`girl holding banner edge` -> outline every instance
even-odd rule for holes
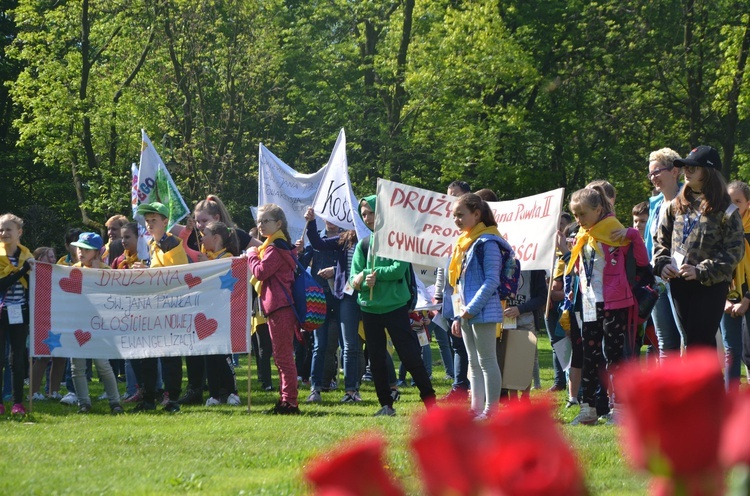
[[[381,409],[374,414],[378,416],[394,416],[393,401],[387,373],[387,363],[386,328],[401,360],[414,380],[424,404],[429,408],[435,404],[435,392],[421,357],[421,349],[417,336],[411,329],[408,304],[411,297],[408,279],[410,269],[410,263],[379,257],[374,253],[368,252],[375,247],[369,245],[372,236],[358,242],[354,255],[349,282],[353,289],[359,291],[358,302],[361,308],[364,331],[370,359],[372,375]],[[359,212],[365,224],[370,230],[374,229],[376,194],[360,199]]]
[[[467,193],[458,198],[453,205],[453,219],[461,234],[455,244],[448,268],[443,311],[445,317],[453,320],[451,331],[454,336],[462,335],[469,357],[470,382],[472,386],[471,409],[477,420],[487,419],[498,408],[502,384],[502,377],[496,354],[496,324],[503,322],[503,310],[498,290],[502,263],[501,247],[512,253],[512,249],[499,233],[496,222],[488,204],[475,194]]]

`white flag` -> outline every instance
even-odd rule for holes
[[[146,230],[145,226],[141,222],[138,225],[138,257],[142,260],[148,260],[150,257],[150,253],[148,247],[148,242],[151,237]],[[133,218],[136,219],[137,213],[137,208],[139,204],[138,199],[138,191],[139,177],[138,168],[134,162],[131,166],[132,181],[131,190],[131,205]]]
[[[157,201],[167,206],[170,213],[167,231],[188,214],[189,210],[164,164],[144,130],[142,130],[142,146],[137,186],[137,202],[136,206],[145,203],[151,203]],[[141,225],[145,225],[142,216],[134,216]]]
[[[259,148],[259,165],[258,200],[259,206],[270,203],[276,204],[283,209],[287,219],[291,245],[302,238],[306,225],[304,215],[308,207],[312,205],[325,171],[325,167],[312,174],[306,174],[298,173],[279,159],[260,143]],[[318,224],[319,229],[323,228],[322,222]]]
[[[313,208],[317,216],[344,229],[355,229],[360,240],[370,235],[370,231],[363,222],[358,211],[358,200],[353,191],[348,171],[348,163],[346,153],[346,141],[345,132],[342,127],[328,162],[325,168],[325,172],[313,204]]]

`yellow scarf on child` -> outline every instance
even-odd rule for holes
[[[750,245],[745,238],[745,248],[744,255],[735,270],[733,285],[734,285],[733,290],[737,292],[737,297],[742,298],[743,286],[746,282],[750,288]],[[750,233],[750,208],[744,214],[742,218],[744,231],[745,234]]]
[[[201,252],[205,254],[209,260],[213,260],[233,256],[224,248],[217,251],[213,251],[207,250],[203,247],[201,247]]]
[[[288,242],[287,238],[280,229],[273,234],[271,236],[267,237],[263,244],[258,248],[258,255],[261,260],[263,260],[267,248],[277,239],[281,239]],[[259,296],[261,294],[262,282],[253,276],[251,276],[250,281]]]
[[[6,245],[0,243],[0,278],[5,278],[16,272],[22,268],[24,262],[28,259],[32,258],[33,256],[29,250],[24,246],[20,244],[16,245],[20,250],[20,254],[18,260],[18,265],[14,266],[9,259],[9,254],[6,253]],[[23,277],[19,281],[24,288],[28,289],[28,283]]]
[[[124,257],[123,261],[119,262],[116,268],[119,269],[127,269],[132,268],[133,264],[139,261],[138,254],[137,252],[133,253],[125,249],[124,253]]]
[[[458,238],[454,247],[448,270],[448,282],[454,289],[459,279],[465,255],[468,250],[478,237],[484,234],[490,234],[502,237],[496,226],[487,227],[484,223],[480,222],[467,232],[462,232]]]
[[[611,214],[598,222],[588,230],[581,228],[578,233],[576,238],[576,242],[571,251],[571,256],[565,271],[565,275],[569,274],[572,270],[585,245],[588,245],[601,255],[603,254],[599,246],[599,242],[610,246],[625,246],[631,243],[628,239],[623,239],[616,241],[611,237],[612,231],[624,229],[624,226]]]

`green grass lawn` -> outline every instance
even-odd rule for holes
[[[372,383],[364,383],[362,389],[363,403],[341,405],[342,390],[323,394],[323,402],[315,405],[300,404],[304,415],[297,417],[264,415],[263,411],[272,407],[278,394],[258,391],[254,382],[250,414],[245,407],[184,407],[176,416],[161,412],[113,417],[109,413],[107,401],[94,401],[94,414],[77,416],[75,407],[67,407],[55,402],[36,402],[33,414],[22,420],[12,419],[7,414],[0,423],[0,494],[163,494],[203,492],[207,494],[301,494],[309,492],[301,477],[303,467],[310,458],[343,441],[356,441],[365,431],[382,433],[388,440],[388,459],[390,467],[411,494],[420,494],[420,484],[407,446],[414,414],[422,409],[416,388],[403,388],[401,401],[395,405],[399,415],[389,418],[371,416],[378,408]],[[602,425],[574,427],[563,425],[563,430],[580,457],[591,493],[597,495],[645,494],[647,480],[627,469],[616,439],[616,428]],[[549,340],[540,335],[539,345],[543,390],[552,385],[551,354]],[[433,368],[434,384],[439,396],[450,390],[442,366],[436,364]],[[564,409],[565,393],[556,393],[561,407],[556,412],[561,424],[569,422],[577,412]],[[242,359],[238,374],[242,399],[246,400],[247,361]],[[93,399],[102,393],[101,385],[94,379],[91,389]],[[435,361],[439,360],[437,345],[433,343]],[[304,400],[307,391],[300,391],[300,399]]]

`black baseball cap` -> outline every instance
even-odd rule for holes
[[[692,150],[684,159],[678,159],[674,160],[674,166],[678,167],[689,166],[696,166],[716,169],[720,171],[722,168],[722,163],[718,151],[713,147],[705,145],[700,145]]]

